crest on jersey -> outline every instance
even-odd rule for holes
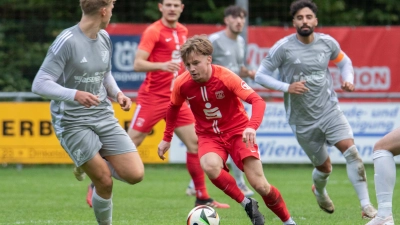
[[[106,51],[101,51],[101,57],[103,62],[106,63],[109,61],[109,51],[105,50]]]
[[[218,99],[223,99],[225,96],[223,91],[222,90],[220,91],[215,92],[217,100]]]
[[[251,89],[249,85],[244,81],[242,81],[241,85],[244,90],[250,90]]]

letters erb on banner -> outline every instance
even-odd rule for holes
[[[372,98],[375,97],[373,93],[400,92],[400,72],[400,66],[398,60],[400,53],[400,27],[321,27],[314,31],[328,34],[336,39],[345,53],[351,58],[355,71],[355,81],[356,93],[363,93]],[[145,73],[137,73],[133,71],[133,62],[141,34],[147,26],[146,24],[113,24],[107,28],[114,45],[113,62],[113,73],[120,87],[125,90],[136,91],[145,77]],[[267,54],[269,50],[276,41],[288,35],[296,32],[293,28],[273,27],[255,27],[251,26],[248,30],[247,64],[253,69],[257,69],[261,61]],[[198,34],[209,34],[225,28],[217,25],[201,25],[189,24],[187,27],[189,31],[189,37]],[[340,87],[341,81],[340,74],[338,70],[334,65],[330,65],[329,69],[333,77],[335,91],[342,92]],[[252,81],[248,84],[258,91],[267,91]],[[277,71],[274,75],[278,76]]]
[[[0,163],[46,164],[69,164],[73,162],[62,148],[55,134],[51,124],[50,106],[48,102],[27,102],[23,103],[10,102],[6,103],[0,103],[1,114],[0,115]],[[158,143],[161,141],[165,125],[165,121],[161,121],[154,127],[154,131],[146,138],[138,149],[144,163],[168,163],[168,158],[164,161],[158,158],[157,149]],[[132,109],[128,112],[122,111],[118,104],[114,104],[115,117],[119,120],[121,126],[127,129],[130,124],[135,105],[133,103]]]

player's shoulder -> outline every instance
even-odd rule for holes
[[[78,25],[75,25],[75,26],[64,29],[56,38],[50,47],[50,51],[55,55],[60,51],[60,49],[69,47],[74,45],[75,42],[79,42],[80,40],[79,41],[77,37],[78,35],[79,29]]]
[[[146,28],[144,32],[144,33],[149,32],[155,32],[159,33],[162,29],[164,26],[162,24],[161,20],[158,20],[154,22],[148,26]]]
[[[188,28],[182,24],[178,22],[177,23],[176,29],[179,31],[182,31],[187,33],[188,32]]]
[[[327,34],[321,33],[319,33],[315,32],[314,35],[322,41],[328,44],[333,44],[339,47],[339,44],[336,39],[335,39],[331,36]]]
[[[110,39],[110,35],[109,34],[106,30],[102,29],[101,29],[98,34],[100,34],[98,35],[108,40]]]
[[[269,52],[269,54],[271,57],[276,53],[279,51],[284,50],[290,43],[294,41],[295,35],[296,34],[293,34],[286,36],[277,41],[271,48]]]
[[[232,71],[225,67],[220,65],[212,64],[214,71],[214,76],[222,80],[228,80],[233,78],[231,77],[240,77],[237,75]]]
[[[208,38],[212,43],[221,38],[223,34],[223,30],[221,31],[220,31],[213,33],[208,36]]]
[[[181,86],[186,83],[186,82],[191,80],[191,77],[189,71],[185,70],[187,71],[185,71],[178,76],[177,77],[175,81],[176,85]]]

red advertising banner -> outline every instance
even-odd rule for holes
[[[331,35],[338,41],[342,49],[351,58],[355,72],[355,81],[356,91],[352,96],[362,98],[372,98],[386,96],[400,98],[400,27],[321,27],[314,31]],[[248,34],[247,62],[250,67],[257,69],[262,59],[267,55],[268,51],[276,41],[292,33],[296,32],[294,28],[274,27],[249,27]],[[139,39],[141,34],[148,25],[146,24],[111,24],[107,29],[112,39],[113,36],[123,37],[130,36],[137,36]],[[187,26],[190,36],[197,34],[209,34],[224,29],[224,26],[216,25],[205,25],[191,24]],[[340,85],[341,81],[340,76],[340,72],[335,65],[330,65],[329,69],[333,77],[335,90],[340,93],[341,92]],[[266,91],[255,83],[250,85],[254,88],[261,91]],[[132,79],[123,75],[125,81]],[[133,63],[132,56],[136,50],[130,54]],[[129,57],[121,57],[127,60]],[[132,46],[136,48],[137,44]]]

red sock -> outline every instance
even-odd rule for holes
[[[197,198],[202,200],[209,199],[210,197],[207,191],[205,183],[205,178],[204,173],[201,167],[199,158],[197,153],[195,154],[187,152],[187,161],[186,165],[189,173],[194,183],[195,188],[196,192],[196,196]]]
[[[262,196],[263,199],[267,207],[278,216],[281,220],[283,222],[287,221],[290,217],[290,215],[287,208],[285,203],[278,189],[271,185],[270,193],[266,196]]]
[[[226,171],[222,169],[220,174],[219,175],[216,179],[211,179],[212,183],[226,194],[239,203],[240,203],[244,200],[244,196],[243,194],[238,187],[234,178]]]

